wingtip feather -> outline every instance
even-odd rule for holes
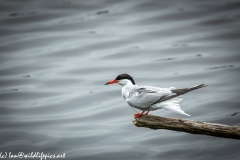
[[[208,86],[205,84],[198,84],[200,85],[196,85],[189,88],[190,89],[194,90],[197,89],[202,88]]]

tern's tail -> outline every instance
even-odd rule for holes
[[[183,98],[181,98],[181,96],[179,97],[175,97],[171,99],[165,101],[152,105],[153,110],[154,109],[157,109],[164,108],[164,109],[173,111],[178,113],[181,114],[188,116],[190,116],[190,115],[185,113],[180,107],[179,102],[181,102]]]

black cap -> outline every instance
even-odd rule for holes
[[[129,75],[125,73],[123,74],[121,74],[117,76],[115,80],[129,79],[127,80],[130,80],[135,86],[135,83],[132,77]]]

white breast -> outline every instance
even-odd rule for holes
[[[130,96],[132,95],[129,95],[132,90],[134,87],[133,85],[126,85],[122,87],[122,95],[125,100]]]

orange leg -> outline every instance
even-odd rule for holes
[[[148,114],[150,111],[151,110],[147,111],[146,115],[148,115]]]
[[[137,118],[141,117],[142,115],[145,111],[142,111],[142,113],[134,114],[134,117]]]

